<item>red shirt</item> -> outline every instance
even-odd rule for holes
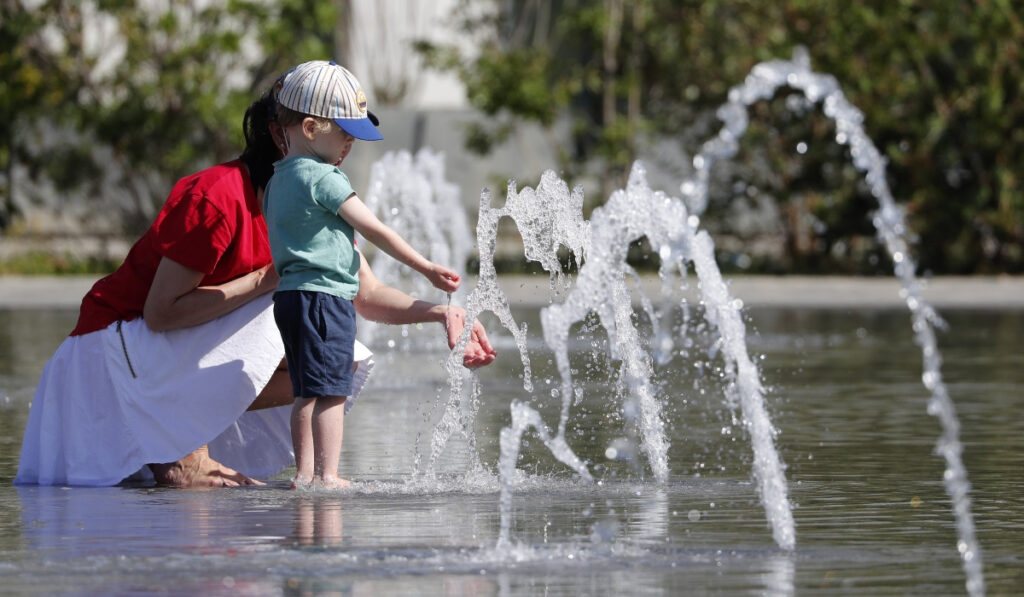
[[[164,256],[186,267],[206,274],[199,285],[217,285],[249,273],[272,262],[266,224],[246,168],[239,159],[186,176],[175,185],[164,206],[147,232],[133,245],[124,262],[115,272],[97,282],[83,299],[77,324],[71,335],[80,335],[103,329],[118,320],[130,320],[140,317],[158,265]]]

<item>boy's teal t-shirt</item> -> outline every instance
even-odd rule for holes
[[[338,213],[340,206],[355,193],[347,176],[337,168],[311,156],[297,156],[274,163],[275,171],[266,188],[263,206],[274,265],[280,277],[279,290],[309,290],[322,292],[352,300],[358,292],[358,273],[360,261],[353,244],[354,230]]]

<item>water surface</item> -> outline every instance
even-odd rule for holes
[[[381,353],[374,379],[347,420],[342,471],[357,483],[349,493],[306,493],[287,490],[286,474],[257,489],[183,491],[148,487],[86,488],[11,487],[29,403],[42,366],[74,322],[74,311],[0,310],[0,581],[5,592],[39,594],[408,594],[484,595],[837,594],[848,595],[965,594],[952,512],[941,481],[943,461],[932,453],[940,426],[925,411],[928,395],[920,381],[920,352],[913,343],[906,311],[755,308],[747,312],[749,352],[759,360],[794,507],[798,543],[791,553],[774,544],[750,474],[751,451],[737,416],[725,402],[719,361],[701,325],[691,323],[689,346],[655,374],[664,396],[671,479],[653,483],[643,461],[607,460],[607,448],[628,436],[612,381],[616,364],[582,351],[603,338],[581,325],[573,358],[585,400],[573,409],[566,439],[599,480],[595,485],[578,481],[528,432],[519,465],[523,475],[513,499],[512,548],[498,550],[498,431],[508,423],[510,400],[531,400],[551,426],[557,422],[558,401],[547,396],[558,377],[539,341],[530,346],[535,372],[535,396],[523,393],[519,360],[511,339],[498,337],[500,360],[480,373],[483,392],[475,428],[476,452],[471,454],[464,438],[453,438],[433,480],[412,478],[414,454],[429,445],[438,397],[447,398],[440,352]],[[945,377],[961,418],[961,435],[989,595],[1016,595],[1024,584],[1024,424],[1018,413],[1024,402],[1024,311],[943,311],[952,329],[940,338]],[[515,313],[539,334],[536,311]]]

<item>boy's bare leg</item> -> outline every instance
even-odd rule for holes
[[[343,437],[344,409],[347,397],[322,397],[317,399],[313,412],[313,422],[312,426],[313,440],[315,448],[317,481],[323,488],[330,489],[346,488],[350,485],[349,481],[338,477],[338,470]]]
[[[308,487],[313,481],[315,469],[315,438],[313,429],[314,409],[318,399],[295,398],[291,414],[291,434],[296,462],[297,472],[292,484],[293,488]]]
[[[149,466],[158,485],[183,488],[218,487],[232,487],[246,485],[264,485],[260,481],[253,479],[210,458],[207,445],[204,445],[177,461],[170,463],[153,463]]]

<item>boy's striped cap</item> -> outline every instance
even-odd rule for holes
[[[342,129],[354,137],[363,140],[382,140],[382,136],[377,128],[379,121],[375,115],[367,110],[366,96],[357,79],[348,70],[332,61],[311,61],[300,64],[285,74],[278,98],[280,105],[300,113],[332,119]]]

